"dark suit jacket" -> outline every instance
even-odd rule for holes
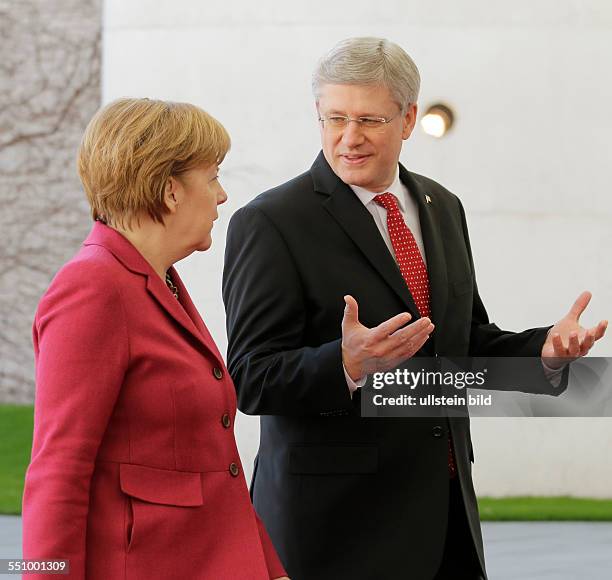
[[[333,172],[321,153],[309,171],[257,198],[235,213],[229,226],[223,288],[229,337],[228,366],[238,391],[239,408],[247,414],[261,414],[261,439],[252,489],[255,504],[292,579],[297,580],[409,578],[431,580],[440,563],[446,531],[448,500],[447,430],[451,429],[460,481],[475,544],[484,567],[478,512],[471,476],[472,449],[468,419],[436,419],[360,418],[357,401],[350,397],[342,367],[341,330],[345,293],[357,298],[361,322],[370,328],[403,311],[419,315],[405,283],[370,214],[351,190]],[[400,178],[417,201],[430,278],[432,318],[437,330],[419,355],[539,356],[547,329],[535,329],[516,334],[491,325],[477,289],[464,211],[457,197],[432,180],[409,172],[400,165]]]

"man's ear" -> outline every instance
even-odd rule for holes
[[[170,176],[167,181],[164,190],[164,202],[167,208],[170,213],[175,213],[178,207],[180,194],[179,191],[179,182],[175,177]]]
[[[407,110],[402,119],[402,139],[405,140],[409,138],[415,126],[417,118],[417,104],[415,103],[410,105]]]

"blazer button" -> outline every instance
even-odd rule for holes
[[[221,422],[224,428],[228,429],[231,425],[231,419],[229,414],[227,413],[226,413],[222,415]]]
[[[221,380],[223,376],[223,371],[218,367],[214,367],[213,369],[213,373],[214,377],[218,380]]]
[[[444,430],[442,426],[437,425],[433,427],[432,432],[433,436],[437,438],[439,438],[443,436],[444,432]]]
[[[238,465],[235,463],[231,463],[229,467],[230,474],[234,477],[236,477],[239,475],[240,471]]]

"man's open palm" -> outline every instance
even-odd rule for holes
[[[552,327],[543,346],[541,356],[547,366],[554,369],[562,368],[567,363],[587,354],[597,340],[604,336],[608,324],[606,320],[602,320],[594,327],[587,329],[578,324],[580,317],[589,303],[592,296],[590,292],[586,291],[579,295],[567,314]]]

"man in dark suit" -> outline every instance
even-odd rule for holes
[[[419,74],[411,58],[398,46],[383,39],[359,38],[341,42],[321,60],[313,78],[323,149],[309,171],[257,197],[233,216],[228,233],[223,289],[229,337],[228,366],[237,387],[240,410],[261,416],[261,438],[252,487],[254,502],[291,577],[298,580],[410,578],[416,580],[485,578],[485,568],[477,505],[471,477],[472,446],[468,419],[439,417],[412,419],[359,417],[359,388],[371,372],[390,369],[411,356],[511,356],[551,358],[542,369],[542,392],[554,392],[559,370],[569,360],[585,354],[605,330],[605,322],[586,331],[577,322],[591,295],[582,294],[569,313],[552,328],[538,328],[519,333],[506,332],[491,324],[477,290],[465,216],[460,201],[438,183],[406,170],[398,161],[402,144],[410,135],[416,123]]]

